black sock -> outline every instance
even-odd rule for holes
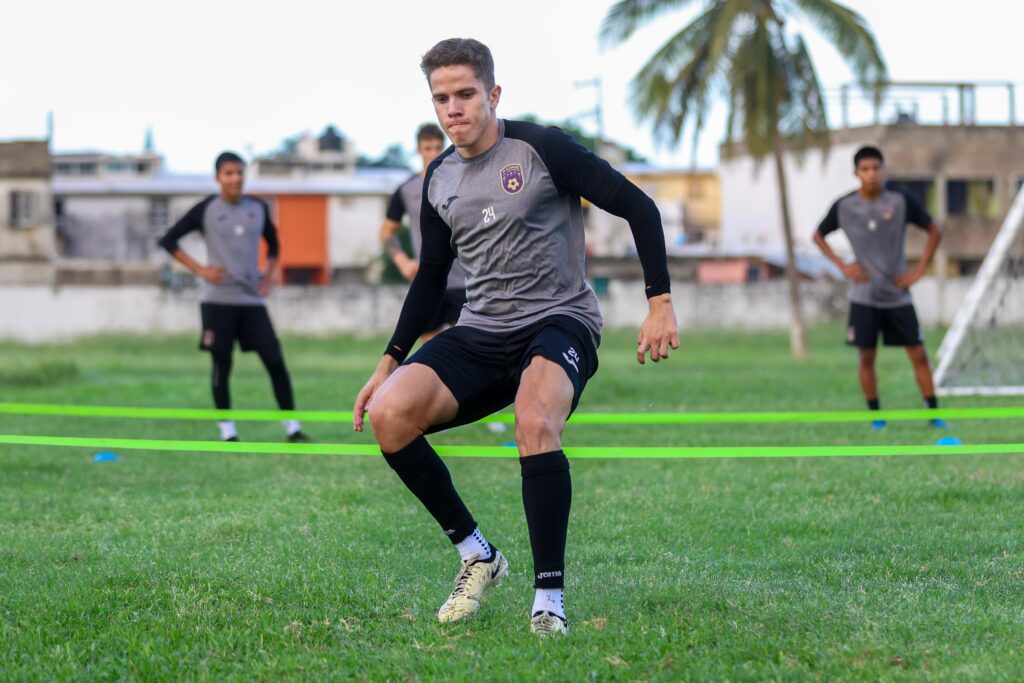
[[[260,350],[258,354],[266,369],[272,381],[273,391],[278,405],[281,410],[294,410],[295,406],[290,378],[281,351],[279,349],[271,351]]]
[[[569,463],[563,451],[559,450],[520,458],[522,477],[523,500],[534,562],[535,588],[564,588],[564,559],[572,490]]]
[[[924,401],[929,409],[938,409],[938,404],[937,397],[933,396],[928,397],[924,397]]]
[[[445,464],[423,436],[419,436],[400,450],[392,453],[381,452],[385,459],[403,482],[441,526],[444,532],[454,544],[464,539],[476,529],[477,525],[455,489],[449,472]]]
[[[231,407],[229,380],[232,367],[232,353],[228,352],[211,352],[212,363],[211,386],[214,402],[217,409],[228,411]]]
[[[880,400],[876,398],[877,399],[873,399],[867,400],[867,405],[869,410],[876,410],[876,411],[880,409]]]

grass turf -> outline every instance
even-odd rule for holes
[[[83,450],[0,446],[0,679],[615,680],[1020,680],[1024,675],[1022,520],[1022,456],[684,461],[576,461],[568,566],[570,638],[542,643],[528,633],[530,554],[514,460],[450,460],[454,478],[488,536],[511,558],[513,576],[490,594],[479,619],[443,627],[433,617],[457,570],[457,556],[433,523],[379,458],[123,452],[119,463],[94,464]],[[601,350],[601,368],[583,397],[582,411],[812,410],[860,408],[854,353],[840,344],[842,329],[830,326],[813,330],[814,359],[795,365],[783,334],[692,334],[667,364],[636,366],[631,333],[608,333]],[[0,345],[0,401],[207,407],[207,357],[194,351],[194,338],[105,338],[54,346]],[[860,425],[568,426],[566,443],[576,445],[695,445],[926,444],[941,435],[921,423],[894,423],[878,434]],[[286,353],[301,408],[345,410],[380,355],[382,340],[286,339]],[[0,416],[0,433],[207,439],[217,436],[210,423]],[[919,407],[909,365],[900,350],[884,349],[878,359],[884,407]],[[239,409],[272,407],[269,382],[255,357],[237,357],[232,389]],[[1015,420],[957,422],[951,432],[968,443],[1021,441],[1022,428]],[[438,443],[496,445],[513,437],[475,425],[434,437]],[[309,424],[306,429],[320,441],[369,442],[338,424]],[[279,424],[241,423],[244,440],[281,440]],[[949,399],[947,406],[1007,404],[1007,400]]]

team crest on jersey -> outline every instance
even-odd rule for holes
[[[515,194],[522,190],[525,183],[522,168],[520,164],[510,164],[501,169],[500,174],[502,186],[505,192],[511,194]]]

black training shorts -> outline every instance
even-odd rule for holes
[[[467,301],[465,289],[446,289],[441,305],[425,329],[428,331],[433,331],[438,329],[445,325],[454,326],[458,320],[464,306]]]
[[[489,332],[466,326],[455,326],[440,333],[407,359],[406,364],[418,363],[430,367],[453,394],[459,405],[458,413],[451,422],[433,426],[427,432],[431,433],[474,422],[514,403],[522,373],[536,355],[556,363],[564,369],[573,386],[572,410],[576,409],[588,379],[596,372],[598,363],[597,351],[588,328],[581,322],[569,316],[554,315],[522,329],[505,334]]]
[[[880,332],[886,346],[915,346],[923,343],[923,336],[913,304],[892,308],[880,308],[851,302],[848,321],[847,344],[864,349],[877,347],[878,337]]]
[[[231,352],[236,340],[243,351],[252,351],[271,350],[280,345],[265,305],[234,305],[207,303],[201,303],[202,332],[199,347],[203,351]]]

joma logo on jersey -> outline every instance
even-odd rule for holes
[[[560,571],[553,571],[549,572],[538,572],[536,576],[537,579],[552,578],[561,577],[563,573]]]
[[[510,164],[501,169],[500,173],[501,183],[504,191],[509,194],[515,194],[521,191],[525,183],[522,167],[520,164]]]

